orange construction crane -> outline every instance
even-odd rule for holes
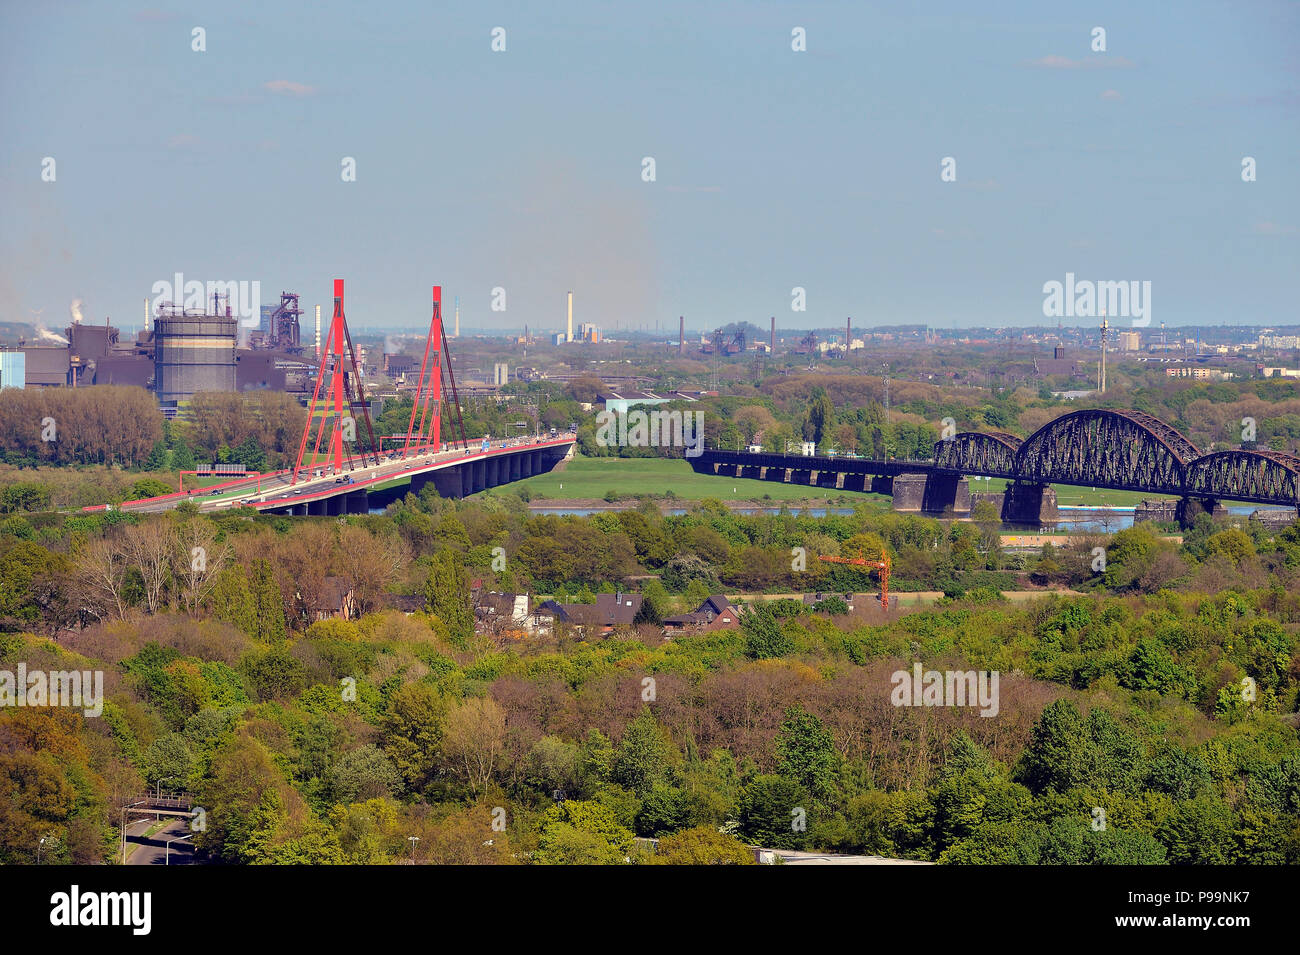
[[[879,573],[880,583],[880,600],[882,608],[889,610],[889,581],[891,562],[887,553],[882,548],[880,560],[869,560],[860,555],[853,558],[825,555],[819,555],[817,559],[828,562],[838,563],[875,569]]]

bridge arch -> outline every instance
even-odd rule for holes
[[[1000,432],[960,432],[950,439],[937,441],[934,447],[935,466],[970,474],[1014,477],[1016,466],[1016,455],[1022,441],[1018,436]]]
[[[1230,450],[1207,454],[1189,463],[1186,470],[1185,486],[1187,494],[1219,499],[1260,500],[1266,503],[1288,500],[1300,503],[1300,458],[1285,453],[1268,450]]]
[[[1019,480],[1043,483],[1062,483],[1086,486],[1128,488],[1140,484],[1154,492],[1182,494],[1186,466],[1200,455],[1200,451],[1180,432],[1151,415],[1139,411],[1094,409],[1069,413],[1045,425],[1025,440],[1017,450],[1016,469]]]

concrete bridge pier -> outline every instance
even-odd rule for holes
[[[947,513],[966,514],[970,512],[971,502],[969,484],[967,478],[949,474],[905,473],[892,479],[893,510],[941,514]]]
[[[511,482],[520,480],[521,476],[521,455],[513,455],[509,458],[510,472],[510,478]]]
[[[1001,518],[1003,522],[1011,524],[1031,524],[1054,523],[1059,519],[1056,493],[1049,485],[1012,482],[1006,486],[1003,496]]]
[[[424,485],[432,481],[439,495],[444,498],[459,499],[465,496],[465,490],[462,478],[463,466],[443,469],[419,476],[413,476],[411,482],[411,491],[418,495],[422,489]]]

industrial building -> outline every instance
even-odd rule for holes
[[[26,383],[25,362],[26,355],[20,351],[0,351],[0,389],[7,388],[24,388]]]
[[[225,314],[210,314],[176,305],[162,304],[154,320],[155,392],[162,407],[174,407],[201,391],[236,391],[236,353],[238,338],[238,322],[227,305]]]
[[[229,306],[215,300],[210,311],[161,302],[153,313],[146,302],[145,328],[132,340],[122,341],[120,330],[108,323],[73,322],[61,336],[42,330],[39,343],[19,342],[19,348],[0,352],[0,387],[83,387],[91,385],[129,385],[154,390],[165,413],[173,416],[196,392],[266,390],[303,392],[314,378],[316,367],[301,353],[298,294],[284,292],[278,305],[264,312],[264,327],[253,330],[243,348],[239,347],[240,327]]]

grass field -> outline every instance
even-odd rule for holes
[[[645,494],[662,496],[671,490],[679,499],[694,500],[712,497],[722,500],[763,500],[765,495],[776,501],[803,501],[822,502],[842,498],[853,502],[874,501],[888,504],[889,498],[881,495],[749,479],[696,474],[685,460],[650,458],[593,458],[577,457],[562,469],[506,486],[503,490],[510,491],[525,484],[534,495],[554,499],[577,499],[602,498],[610,490],[626,496]]]
[[[685,461],[668,459],[598,458],[577,457],[563,469],[523,481],[534,494],[556,499],[601,498],[610,490],[629,496],[639,494],[664,495],[669,489],[679,498],[691,500],[713,497],[723,500],[761,500],[765,494],[777,501],[820,501],[844,497],[855,502],[874,500],[888,505],[891,498],[881,495],[721,476],[697,475]],[[1141,493],[1066,486],[1055,487],[1059,506],[1133,506],[1143,500],[1160,496]],[[982,480],[970,479],[971,492],[1001,492],[1007,482],[1001,479]]]

